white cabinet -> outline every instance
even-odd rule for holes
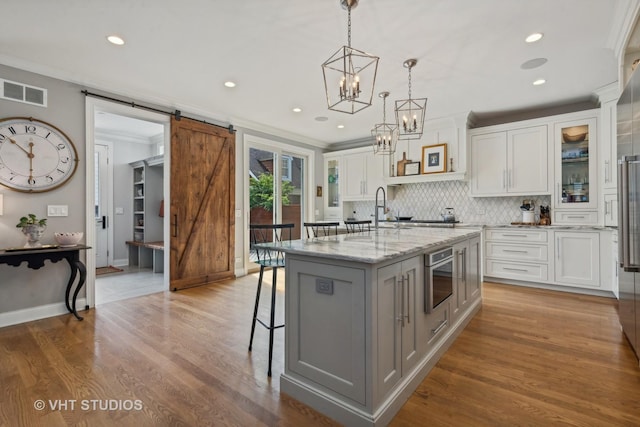
[[[419,361],[418,343],[417,314],[423,315],[423,256],[417,256],[378,269],[378,305],[377,310],[378,336],[378,372],[377,376],[381,394],[385,396],[398,382]]]
[[[485,232],[485,275],[500,278],[540,282],[548,282],[549,261],[548,232],[544,230],[521,228],[510,229],[500,228],[487,228]]]
[[[617,103],[619,96],[619,91],[617,82],[606,87],[598,94],[601,105],[600,110],[600,132],[598,157],[599,159],[599,166],[602,172],[600,181],[603,189],[608,189],[615,190],[617,182],[616,164],[617,160],[617,141],[618,137],[617,126]]]
[[[480,237],[475,237],[468,240],[455,244],[453,247],[454,260],[453,265],[453,273],[454,283],[453,296],[450,303],[451,318],[454,323],[467,309],[471,303],[481,296],[481,267],[482,263],[481,252],[481,241]]]
[[[556,257],[555,258],[555,281],[560,284],[570,286],[597,288],[601,286],[600,281],[600,236],[598,232],[571,231],[554,231]]]
[[[384,156],[374,154],[371,149],[367,149],[343,155],[342,160],[344,166],[343,201],[374,200],[377,188],[384,185]]]
[[[597,223],[598,192],[596,147],[597,139],[596,117],[587,117],[558,123],[554,127],[554,135],[555,141],[554,150],[555,178],[554,195],[551,200],[554,214],[552,224],[585,224],[584,219],[596,218],[592,223]],[[565,214],[570,211],[574,213],[570,215]],[[575,214],[585,214],[582,217]],[[595,212],[595,216],[588,214]]]
[[[617,194],[604,194],[604,226],[610,226],[617,227],[618,223],[618,203]]]
[[[342,198],[340,184],[342,180],[342,160],[340,155],[330,154],[324,155],[324,183],[326,189],[323,194],[324,205],[323,208],[325,220],[342,220],[343,216],[342,209]]]
[[[471,138],[471,182],[470,187],[472,196],[532,195],[548,193],[548,133],[546,125],[541,125],[495,132],[485,133],[481,130],[475,130]]]

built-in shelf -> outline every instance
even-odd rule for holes
[[[404,176],[385,177],[385,183],[388,185],[398,185],[414,183],[445,181],[458,181],[466,179],[466,172],[447,172],[445,173],[424,174]]]
[[[153,164],[157,167],[151,167],[148,161],[139,161],[131,163],[133,170],[133,184],[132,188],[133,204],[133,214],[132,218],[133,234],[133,241],[141,242],[158,241],[163,241],[163,219],[159,216],[160,208],[160,204],[163,196],[163,168],[156,166],[162,164],[162,160],[154,158]]]

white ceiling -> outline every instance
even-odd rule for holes
[[[169,110],[180,109],[184,115],[198,114],[239,127],[245,126],[321,146],[368,137],[372,125],[382,121],[382,102],[374,95],[374,106],[352,115],[327,110],[321,64],[346,42],[347,13],[337,0],[247,0],[237,1],[203,0],[106,1],[64,0],[2,0],[2,24],[0,28],[0,63],[59,78],[131,98],[139,102],[156,102]],[[617,80],[619,67],[613,50],[623,32],[624,13],[635,0],[362,0],[352,12],[352,47],[380,56],[375,92],[390,91],[386,114],[391,117],[394,100],[407,98],[407,72],[401,63],[410,57],[419,59],[413,73],[413,98],[428,97],[427,119],[434,119],[471,111],[483,118],[511,111],[537,109],[593,99],[593,91]],[[530,71],[519,68],[523,62],[537,58],[548,58],[546,64]],[[104,37],[115,32],[127,41],[121,48],[108,43]],[[542,41],[526,45],[524,38],[533,31],[545,33]],[[227,80],[237,81],[237,88],[229,89],[222,84]],[[547,84],[534,87],[532,81],[544,77]],[[302,113],[292,113],[293,106],[304,108]],[[328,117],[326,122],[315,121],[318,116]]]

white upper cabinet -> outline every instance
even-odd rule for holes
[[[324,220],[341,220],[343,216],[342,207],[342,197],[340,185],[343,179],[343,167],[341,156],[333,154],[324,154],[324,184],[326,189],[323,194],[324,206]]]
[[[470,190],[472,196],[491,196],[549,194],[548,163],[548,131],[545,125],[505,130],[498,130],[493,132],[485,133],[480,129],[475,129],[471,138],[471,175]]]
[[[344,166],[343,197],[343,201],[370,200],[374,200],[377,188],[384,185],[384,156],[380,155],[375,155],[370,147],[350,154],[344,154],[342,158],[342,162]]]
[[[597,210],[598,203],[597,158],[596,154],[597,134],[596,123],[597,119],[593,117],[556,123],[554,128],[555,142],[554,156],[555,170],[555,192],[552,202],[556,212],[554,217],[557,224],[562,210]]]

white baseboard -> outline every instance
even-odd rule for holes
[[[128,266],[129,262],[128,258],[124,259],[114,259],[113,264],[114,267],[117,267]]]
[[[64,302],[59,302],[40,306],[22,309],[4,313],[0,313],[0,327],[8,326],[59,315],[66,314],[70,314]],[[76,301],[76,307],[78,311],[82,311],[86,305],[86,298],[78,298]]]

